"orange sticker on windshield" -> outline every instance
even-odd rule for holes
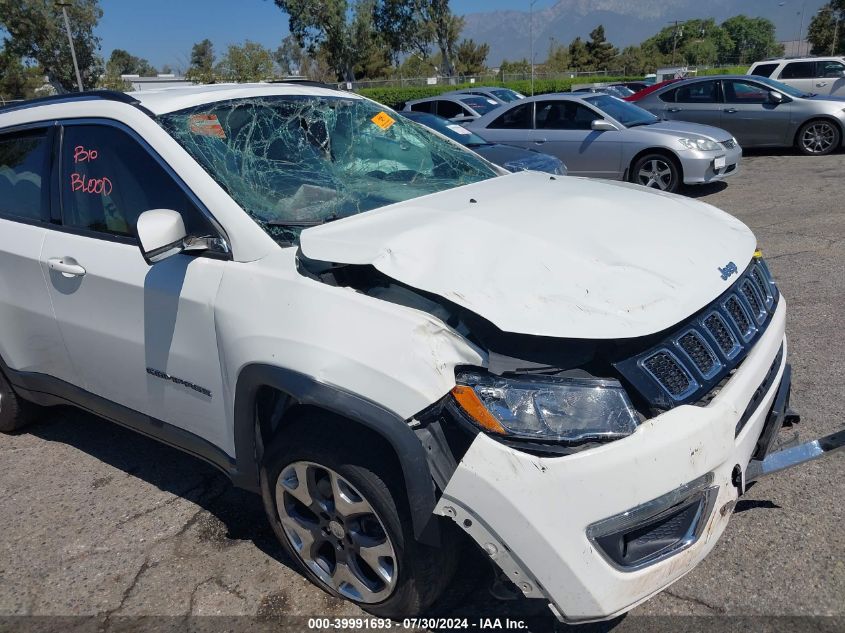
[[[395,119],[394,119],[384,111],[381,111],[371,119],[372,122],[383,130],[386,130],[390,127],[395,123]]]
[[[220,124],[216,115],[202,115],[198,114],[191,116],[189,120],[190,130],[193,134],[215,137],[216,138],[225,138],[225,132]]]

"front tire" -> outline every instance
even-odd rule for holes
[[[0,432],[5,433],[10,433],[19,430],[33,421],[35,412],[35,405],[25,401],[16,394],[7,380],[4,375],[0,371]]]
[[[681,183],[681,171],[676,161],[665,154],[657,153],[651,153],[640,157],[633,165],[630,172],[630,182],[672,193],[677,191]]]
[[[804,155],[820,156],[830,154],[839,147],[841,139],[841,131],[835,123],[825,120],[813,120],[806,123],[800,128],[796,138],[797,149]]]
[[[441,548],[427,547],[414,539],[407,502],[402,496],[402,475],[389,466],[385,455],[359,450],[360,442],[343,441],[335,434],[316,433],[312,430],[305,439],[283,442],[287,437],[279,437],[269,448],[261,470],[262,495],[269,521],[285,550],[309,580],[328,593],[352,601],[375,616],[399,619],[418,615],[436,599],[451,578],[456,558],[450,538],[444,538]],[[319,426],[319,420],[310,420],[310,429]]]

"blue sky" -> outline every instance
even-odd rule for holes
[[[191,45],[207,37],[213,41],[217,55],[221,54],[228,45],[250,39],[274,49],[288,32],[287,17],[271,0],[99,0],[104,13],[96,33],[101,37],[102,54],[106,59],[114,48],[122,48],[134,55],[147,58],[154,66],[187,67]],[[453,11],[460,13],[506,9],[521,9],[527,6],[529,0],[451,0]],[[534,8],[541,8],[554,4],[554,0],[538,0]]]

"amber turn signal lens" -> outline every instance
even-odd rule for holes
[[[756,259],[760,259],[763,257],[763,253],[762,249],[758,248],[754,251],[753,257]]]
[[[450,391],[464,412],[476,423],[484,429],[497,434],[506,434],[505,430],[499,422],[486,408],[480,400],[474,390],[470,387],[462,385],[457,385]]]

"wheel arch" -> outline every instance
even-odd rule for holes
[[[284,415],[303,406],[313,407],[332,413],[376,434],[390,446],[401,469],[403,488],[407,495],[415,537],[424,543],[435,545],[439,543],[439,526],[433,511],[436,501],[434,483],[423,445],[404,419],[371,401],[337,387],[320,382],[311,377],[289,369],[261,364],[251,364],[240,370],[235,390],[234,413],[234,435],[237,476],[233,479],[236,486],[260,492],[259,466],[262,456],[263,448],[276,431],[284,433],[284,423],[275,430],[270,422],[273,415]],[[282,395],[281,401],[273,404],[273,411],[268,410],[267,393]]]
[[[626,169],[626,180],[630,181],[634,166],[640,159],[649,154],[660,154],[672,160],[679,172],[681,185],[684,181],[684,174],[682,162],[676,152],[668,148],[659,146],[652,146],[636,153],[629,162]]]
[[[799,144],[799,136],[803,128],[810,123],[817,121],[823,121],[831,123],[838,129],[840,136],[839,143],[837,148],[842,147],[845,142],[845,126],[835,117],[823,114],[811,116],[796,126],[792,141],[792,146],[795,147]]]

